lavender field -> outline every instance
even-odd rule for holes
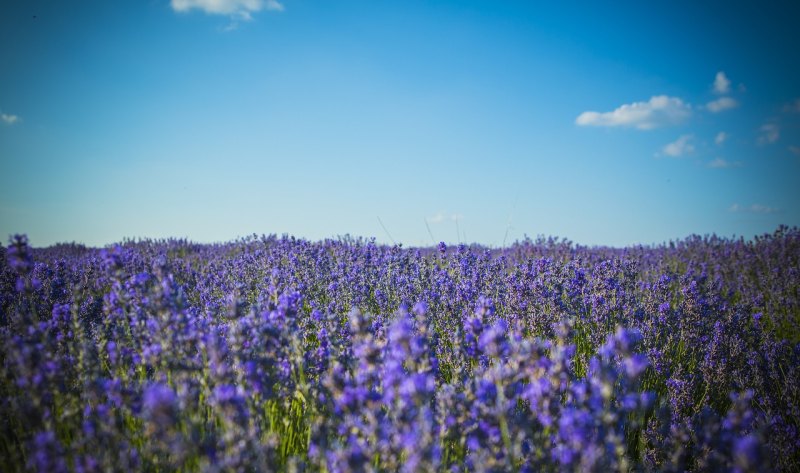
[[[181,240],[133,241],[99,250],[71,244],[32,249],[24,236],[15,236],[0,254],[0,471],[184,471],[798,471],[800,458],[800,228],[780,227],[773,233],[748,241],[699,236],[657,247],[589,248],[554,239],[528,240],[500,250],[469,246],[411,249],[346,238],[315,243],[287,237],[250,237],[226,244],[201,245]]]

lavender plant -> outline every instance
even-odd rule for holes
[[[499,250],[467,246],[406,249],[353,238],[313,243],[288,237],[250,237],[226,244],[198,245],[182,240],[127,241],[101,250],[72,245],[33,249],[25,236],[14,236],[0,252],[0,468],[5,471],[602,471],[797,471],[800,464],[800,229],[783,227],[750,241],[698,236],[656,247],[586,248],[558,239],[527,240]]]

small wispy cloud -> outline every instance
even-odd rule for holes
[[[447,214],[443,212],[440,212],[435,215],[426,218],[426,222],[430,224],[435,224],[442,223],[446,221],[454,221],[463,220],[463,216],[460,214]]]
[[[666,145],[661,149],[661,154],[672,157],[680,157],[694,152],[695,148],[691,142],[693,139],[693,135],[682,135],[677,140]]]
[[[0,113],[0,121],[1,121],[6,125],[12,125],[16,123],[20,120],[18,116],[13,114]]]
[[[435,224],[443,222],[445,218],[444,214],[440,212],[440,213],[430,217],[427,217],[426,220],[428,223]]]
[[[716,145],[722,145],[729,137],[729,135],[725,132],[719,132],[716,136],[714,141]]]
[[[718,94],[725,94],[730,93],[731,87],[731,82],[723,71],[719,71],[716,75],[713,85],[713,91]]]
[[[739,105],[737,101],[730,97],[721,97],[706,104],[706,109],[713,113],[717,113],[734,108],[735,108]]]
[[[741,167],[742,164],[739,161],[733,162],[728,161],[720,157],[718,157],[713,160],[707,163],[707,168],[718,169],[723,169],[737,167]]]
[[[790,152],[797,156],[800,156],[800,146],[789,146],[788,148]]]
[[[679,98],[662,95],[651,97],[650,101],[625,104],[610,112],[585,111],[576,118],[575,123],[581,126],[621,127],[630,127],[642,130],[647,130],[680,123],[691,115],[691,106]]]
[[[744,206],[734,203],[729,207],[729,211],[733,213],[742,213],[765,214],[771,214],[779,212],[779,209],[772,207],[760,204],[752,204],[748,206]]]
[[[225,32],[229,32],[237,30],[239,27],[241,22],[246,22],[251,20],[252,16],[248,14],[237,17],[232,17],[230,22],[225,26],[220,28],[220,31]]]
[[[788,103],[784,105],[783,110],[784,112],[789,113],[800,113],[800,98],[798,98],[793,101]]]
[[[774,143],[779,139],[780,135],[780,129],[778,125],[774,123],[769,123],[762,125],[759,129],[760,134],[757,140],[759,144],[770,144]]]

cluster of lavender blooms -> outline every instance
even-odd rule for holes
[[[408,249],[348,238],[313,243],[288,237],[250,237],[226,244],[200,245],[181,240],[129,241],[100,250],[73,244],[34,250],[24,236],[13,236],[0,256],[0,471],[299,471],[797,471],[800,458],[800,229],[781,227],[774,233],[748,241],[699,236],[657,247],[588,248],[553,239],[528,240],[500,250],[469,246]]]

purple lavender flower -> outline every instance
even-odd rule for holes
[[[634,354],[634,355],[624,358],[622,362],[625,372],[629,379],[635,379],[639,377],[649,365],[648,359],[645,355],[639,354]]]
[[[508,327],[508,323],[504,320],[500,319],[481,334],[478,340],[478,349],[482,352],[488,355],[498,357],[506,356],[509,350],[509,342],[507,337]]]
[[[63,447],[53,431],[48,430],[36,434],[32,442],[32,454],[29,460],[29,468],[34,471],[38,472],[47,473],[53,472],[58,473],[62,472],[67,473],[68,469]]]
[[[168,385],[161,383],[153,383],[144,390],[142,397],[142,411],[145,418],[158,425],[162,428],[170,427],[176,418],[178,411],[178,400],[174,391]]]
[[[27,236],[17,234],[10,238],[10,243],[6,252],[6,259],[10,267],[19,275],[24,276],[30,273],[33,269],[34,265],[33,258],[29,245]]]

